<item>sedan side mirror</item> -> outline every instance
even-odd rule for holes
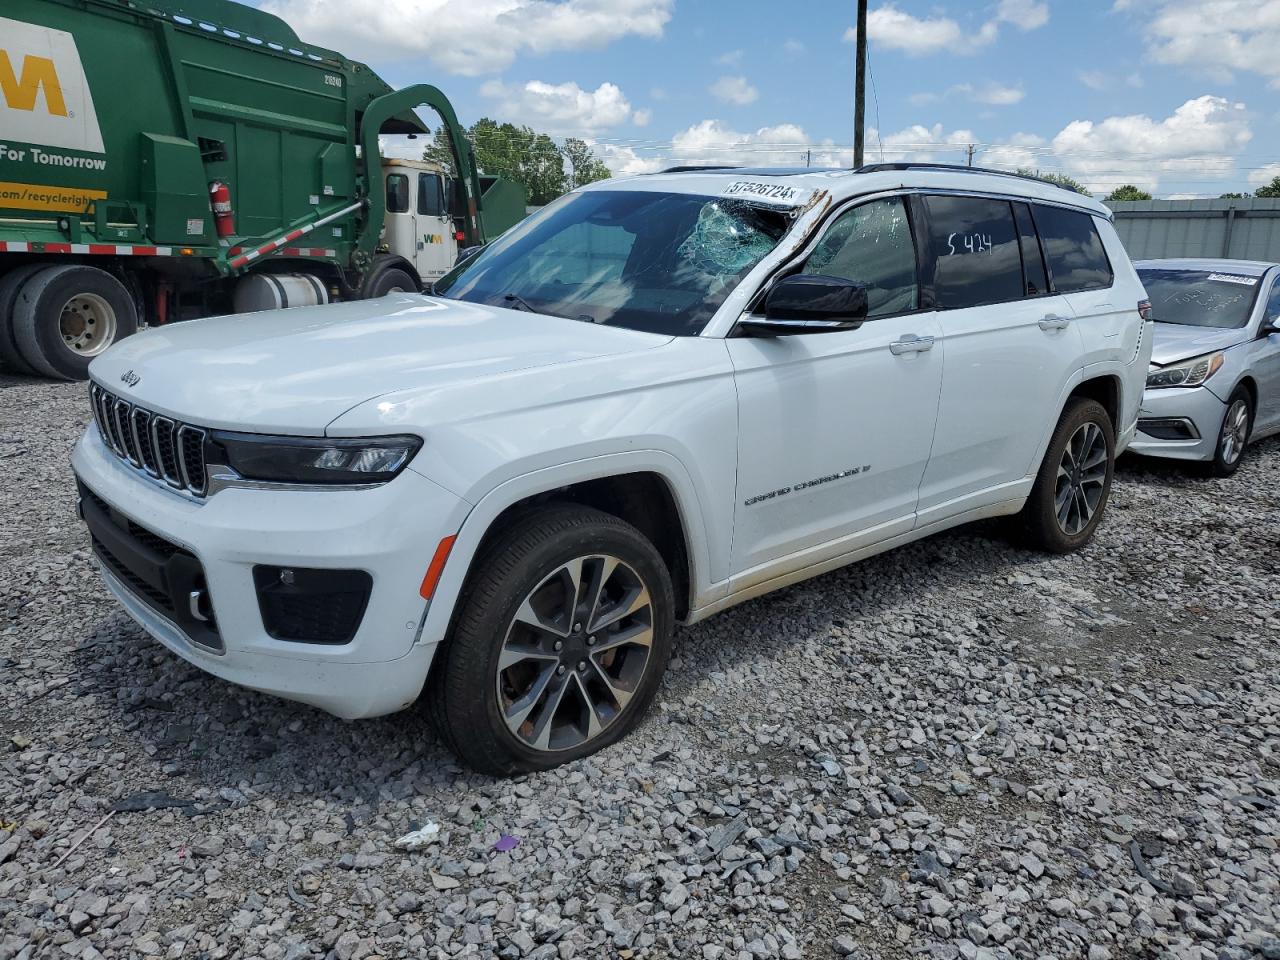
[[[868,306],[866,285],[857,282],[832,276],[795,274],[779,280],[766,295],[764,318],[748,318],[739,322],[738,328],[747,335],[765,337],[834,332],[857,329],[867,318]]]

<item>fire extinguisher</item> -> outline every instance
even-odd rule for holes
[[[216,231],[219,237],[223,238],[232,237],[235,233],[234,215],[229,187],[220,181],[213,181],[210,185],[210,199],[215,221]]]

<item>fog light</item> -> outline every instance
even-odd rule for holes
[[[259,565],[252,570],[264,629],[274,639],[296,642],[324,644],[344,644],[352,640],[360,624],[371,593],[372,577],[366,571],[294,568]]]

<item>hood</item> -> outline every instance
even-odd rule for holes
[[[148,329],[122,341],[91,363],[90,376],[111,392],[154,411],[201,426],[247,431],[323,435],[326,426],[355,405],[382,395],[411,388],[429,388],[526,369],[648,349],[669,342],[670,337],[494,307],[411,294],[393,294],[381,299],[208,318]]]
[[[1218,328],[1156,322],[1154,328],[1152,363],[1162,366],[1182,360],[1234,346],[1249,339],[1248,328]]]

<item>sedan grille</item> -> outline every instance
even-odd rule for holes
[[[200,497],[207,493],[207,471],[204,452],[206,431],[155,413],[115,396],[95,383],[90,386],[91,404],[96,424],[106,445],[124,462],[175,489]]]

